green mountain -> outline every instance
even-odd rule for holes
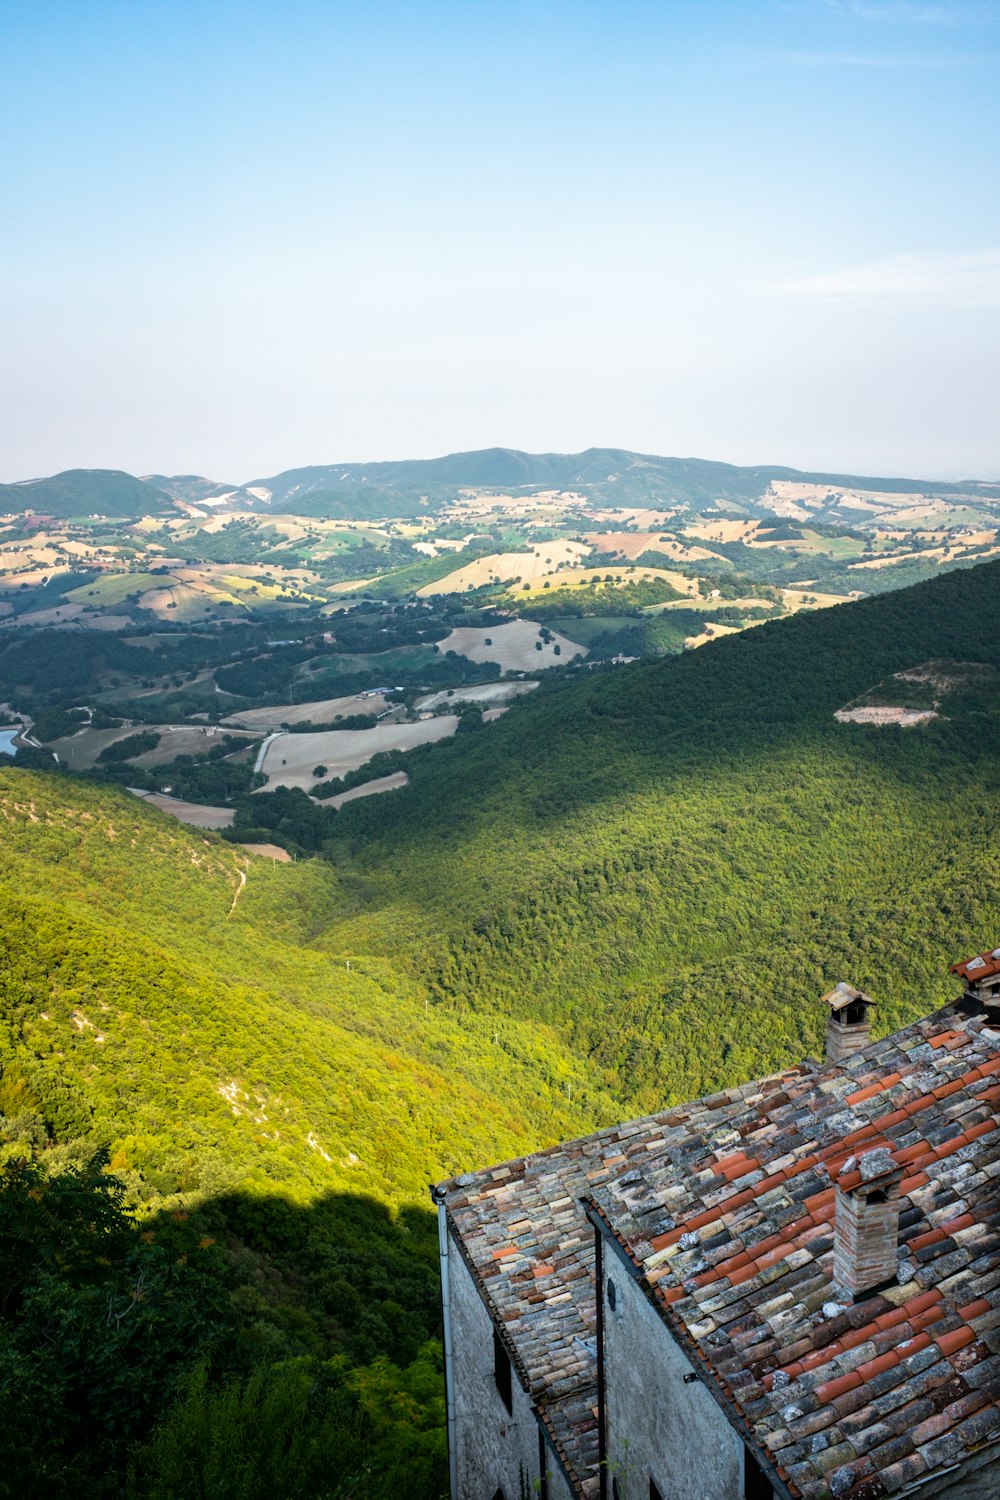
[[[269,506],[320,515],[408,515],[418,513],[421,503],[453,495],[463,486],[501,490],[556,489],[582,492],[595,503],[618,505],[685,503],[699,509],[721,500],[737,502],[756,515],[757,504],[775,479],[899,494],[966,495],[982,499],[1000,499],[1000,485],[864,477],[807,472],[779,466],[745,467],[693,458],[658,457],[612,448],[592,448],[578,454],[531,454],[506,448],[492,448],[427,460],[324,465],[293,469],[251,482],[249,486],[270,491]]]
[[[357,869],[364,901],[337,934],[372,952],[407,952],[412,973],[455,1015],[492,1013],[548,1023],[591,1069],[591,1086],[610,1089],[624,1114],[652,1109],[764,1072],[819,1048],[822,1020],[812,999],[844,977],[880,999],[879,1022],[888,1031],[950,995],[947,963],[996,940],[1000,930],[1000,879],[989,851],[999,833],[1000,562],[887,595],[758,627],[683,656],[624,668],[566,687],[540,690],[485,733],[409,758],[410,788],[343,809],[333,852]],[[834,712],[881,685],[871,702],[940,702],[940,716],[910,729],[838,722]],[[976,673],[941,667],[912,682],[892,676],[940,660],[982,664]]]
[[[99,469],[72,469],[51,477],[0,485],[0,514],[20,513],[27,510],[59,517],[99,515],[117,518],[134,519],[172,509],[171,497],[155,484],[137,478],[123,471]]]
[[[947,963],[996,941],[999,931],[1000,561],[877,598],[767,624],[678,658],[567,678],[530,695],[497,723],[411,755],[409,788],[343,808],[322,858],[281,866],[169,821],[118,790],[12,769],[0,771],[0,1467],[9,1494],[219,1497],[441,1495],[442,1479],[434,1233],[426,1182],[770,1070],[820,1048],[819,994],[843,978],[877,998],[877,1025],[887,1032],[953,994]],[[839,722],[834,711],[857,700],[938,710],[914,728]],[[35,1433],[29,1464],[13,1434]]]

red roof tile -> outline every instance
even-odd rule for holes
[[[881,1418],[893,1434],[868,1454],[895,1486],[935,1472],[935,1438],[915,1452],[912,1431],[936,1412],[927,1394],[955,1392],[944,1428],[951,1444],[982,1443],[983,1412],[992,1412],[991,1436],[1000,1440],[1000,1410],[990,1405],[961,1415],[962,1371],[993,1357],[983,1339],[1000,1325],[1000,1274],[1000,1195],[1000,1144],[991,1097],[1000,1068],[1000,1044],[976,1019],[952,1008],[871,1046],[845,1064],[789,1073],[770,1084],[751,1084],[509,1164],[510,1180],[475,1174],[444,1186],[452,1221],[486,1298],[505,1326],[536,1403],[564,1422],[567,1402],[584,1403],[592,1422],[596,1369],[580,1349],[594,1331],[593,1250],[579,1199],[590,1193],[616,1241],[646,1278],[660,1310],[753,1445],[772,1448],[787,1471],[789,1493],[814,1500],[829,1482],[823,1454],[843,1448],[854,1487],[876,1483],[876,1472],[852,1468],[850,1439],[876,1425],[863,1412],[877,1390]],[[901,1183],[910,1296],[897,1304],[899,1289],[831,1316],[822,1309],[839,1298],[832,1281],[833,1182],[849,1157],[884,1143],[906,1173]],[[577,1439],[568,1427],[559,1429],[586,1497],[597,1483],[595,1438]],[[525,1257],[523,1285],[492,1258],[503,1245]],[[535,1269],[556,1267],[541,1284],[564,1291],[559,1305],[537,1297]],[[821,1431],[829,1443],[813,1461],[808,1433]],[[945,1373],[924,1372],[933,1339]],[[896,1093],[894,1108],[874,1114],[887,1087]],[[758,1171],[761,1179],[738,1191],[741,1180]]]

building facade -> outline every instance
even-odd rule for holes
[[[1000,1035],[984,1005],[970,996],[900,1032],[854,1051],[838,1019],[828,1058],[444,1184],[435,1189],[442,1248],[452,1500],[571,1500],[819,1500],[919,1495],[959,1500],[997,1500],[1000,1490]],[[867,995],[853,1012],[867,1033]]]

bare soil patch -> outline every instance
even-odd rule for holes
[[[535,681],[513,681],[509,682],[476,685],[437,692],[417,700],[414,706],[419,711],[433,711],[448,704],[467,703],[504,704],[516,697],[531,691],[540,685]]]
[[[936,710],[919,710],[888,706],[862,706],[855,708],[841,709],[834,712],[834,718],[840,722],[883,725],[888,724],[899,724],[905,727],[929,721],[938,717]]]

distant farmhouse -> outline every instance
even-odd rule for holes
[[[772,1500],[933,1496],[956,1500],[999,1500],[1000,1482],[1000,949],[955,966],[966,990],[952,1006],[881,1041],[868,1040],[870,997],[844,984],[828,994],[827,1058],[437,1186],[444,1300],[452,1500]]]

